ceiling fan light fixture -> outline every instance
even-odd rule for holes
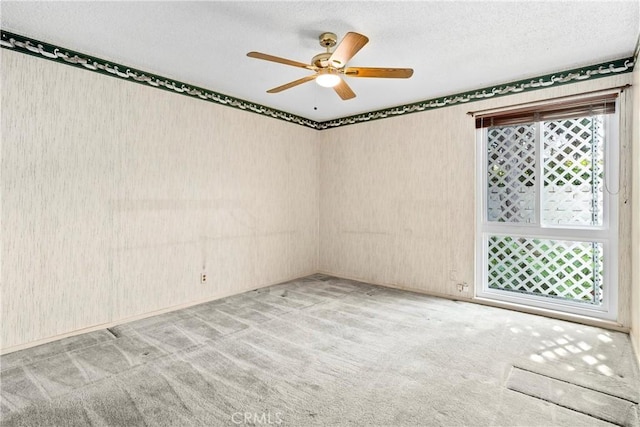
[[[311,61],[311,65],[292,60],[254,51],[247,53],[248,57],[284,64],[316,72],[315,73],[268,90],[267,93],[275,94],[313,80],[320,86],[334,89],[335,93],[344,101],[354,98],[356,95],[342,76],[372,78],[370,77],[385,78],[410,78],[414,71],[409,68],[352,67],[345,66],[357,52],[368,43],[369,39],[364,35],[349,31],[338,45],[335,33],[323,33],[320,37],[320,43],[322,47],[326,48],[326,52],[315,55]],[[337,46],[332,53],[330,47]]]
[[[329,88],[334,87],[340,83],[341,79],[338,74],[337,74],[331,70],[320,70],[315,80],[318,85]]]

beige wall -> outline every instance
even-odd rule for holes
[[[632,289],[631,308],[632,314],[631,333],[630,333],[632,341],[639,364],[640,364],[640,66],[636,65],[633,75],[633,115],[632,150],[633,174],[632,185],[633,193],[631,197],[633,214],[632,223]]]
[[[317,131],[65,66],[2,49],[2,237],[1,348],[6,352],[20,345],[181,305],[213,298],[309,274],[317,270],[318,208]],[[200,284],[200,272],[206,270],[209,283]]]
[[[470,297],[474,296],[476,160],[474,122],[468,111],[509,105],[622,85],[630,82],[631,75],[627,74],[464,105],[450,107],[326,131],[321,134],[320,169],[320,270],[332,274],[439,295]],[[630,206],[624,202],[629,196],[629,132],[621,132],[623,156],[621,172],[625,177],[621,191],[621,240],[619,305],[619,322],[628,328],[630,322],[630,267],[629,244]],[[460,294],[455,285],[459,282],[470,284],[468,291]],[[630,121],[622,117],[623,124]]]
[[[467,112],[621,85],[632,81],[629,74],[319,132],[291,124],[106,77],[2,49],[2,272],[0,348],[5,352],[54,337],[239,292],[318,271],[446,296],[459,296],[454,284],[463,281],[471,285],[463,297],[474,295],[475,183],[475,138],[473,121]],[[640,275],[635,261],[635,292],[631,304],[629,206],[629,131],[622,131],[624,184],[621,193],[621,243],[620,324],[632,327],[635,344],[639,344]],[[639,227],[634,230],[634,260],[640,260]],[[638,111],[636,107],[634,143],[638,149]],[[209,276],[206,285],[198,282],[202,270]],[[634,200],[636,224],[639,210],[636,187]],[[635,181],[640,168],[635,155]]]
[[[442,109],[326,131],[322,133],[320,200],[320,270],[376,283],[397,285],[450,296],[449,270],[455,270],[459,279],[471,283],[473,279],[474,251],[474,187],[475,165],[473,120],[465,114],[469,106]]]

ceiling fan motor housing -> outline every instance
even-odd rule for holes
[[[246,56],[301,68],[315,72],[315,74],[306,76],[266,91],[270,93],[278,93],[307,82],[314,81],[321,86],[333,88],[342,100],[348,100],[357,96],[341,76],[358,77],[401,78],[408,78],[412,76],[413,70],[409,68],[397,68],[345,67],[348,62],[370,40],[365,35],[349,31],[338,45],[336,33],[326,32],[319,35],[319,44],[327,50],[313,57],[310,64],[303,63],[259,52],[249,52]]]
[[[326,52],[321,53],[313,57],[311,63],[317,67],[322,68],[326,68],[330,66],[329,59],[331,56],[330,48],[334,47],[337,43],[337,34],[329,32],[326,32],[319,35],[319,42],[321,46],[327,49]]]
[[[328,49],[335,46],[337,42],[337,35],[334,33],[329,32],[325,32],[320,35],[319,38],[320,45]]]
[[[321,68],[325,68],[329,66],[329,58],[331,57],[331,53],[329,52],[325,52],[314,56],[312,59],[311,63],[317,67]]]

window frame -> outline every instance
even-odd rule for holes
[[[488,164],[487,135],[488,127],[476,128],[476,183],[477,215],[476,258],[476,281],[475,298],[511,303],[560,312],[616,321],[618,312],[618,276],[619,208],[618,204],[619,180],[619,105],[616,99],[615,113],[604,115],[605,141],[604,139],[603,213],[602,226],[590,226],[547,224],[542,223],[543,208],[544,162],[544,152],[542,148],[542,121],[551,121],[545,119],[536,121],[535,151],[536,161],[534,182],[535,188],[535,223],[501,222],[488,220]],[[598,306],[576,301],[524,294],[488,287],[488,240],[492,235],[553,240],[590,242],[602,243],[603,255],[603,303]],[[612,183],[616,183],[616,189],[611,189]]]

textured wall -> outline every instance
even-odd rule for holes
[[[317,270],[318,208],[317,132],[299,126],[125,82],[2,49],[2,325],[1,348],[8,348],[85,328],[306,275]],[[200,284],[200,271],[208,272],[208,283]]]
[[[471,282],[473,275],[474,245],[474,212],[475,188],[474,125],[464,106],[447,108],[323,132],[321,154],[320,214],[321,222],[320,268],[325,271],[379,283],[400,285],[440,294],[450,294],[449,271],[456,270],[459,278]]]
[[[632,140],[632,151],[633,173],[632,186],[633,194],[631,195],[633,216],[632,221],[632,259],[631,263],[632,267],[632,293],[631,310],[632,314],[631,335],[638,361],[640,364],[640,66],[636,66],[633,75],[633,104],[632,127],[633,125]]]
[[[632,81],[630,74],[320,132],[79,70],[2,49],[2,271],[0,348],[6,351],[31,342],[164,309],[226,295],[322,270],[330,273],[445,295],[458,295],[453,285],[462,280],[472,285],[464,296],[473,296],[475,220],[475,137],[473,122],[466,112],[620,85]],[[623,187],[621,191],[620,323],[631,324],[630,236],[630,182],[629,128],[623,130]],[[639,312],[640,284],[636,275],[633,309]],[[208,284],[199,284],[200,271],[208,272]],[[634,329],[636,345],[640,340],[637,315]],[[639,251],[636,229],[634,248]]]
[[[321,134],[320,187],[320,270],[342,276],[408,288],[441,295],[459,295],[455,283],[463,281],[473,286],[461,296],[473,297],[475,259],[474,248],[476,217],[476,159],[474,122],[468,111],[505,106],[627,84],[631,79],[631,74],[623,75],[436,110],[325,131]],[[630,215],[628,196],[630,177],[627,165],[629,157],[628,132],[621,132],[626,141],[623,150],[622,173],[626,174],[621,192],[621,267],[619,321],[628,326],[630,321],[629,304],[630,283],[628,259]]]

